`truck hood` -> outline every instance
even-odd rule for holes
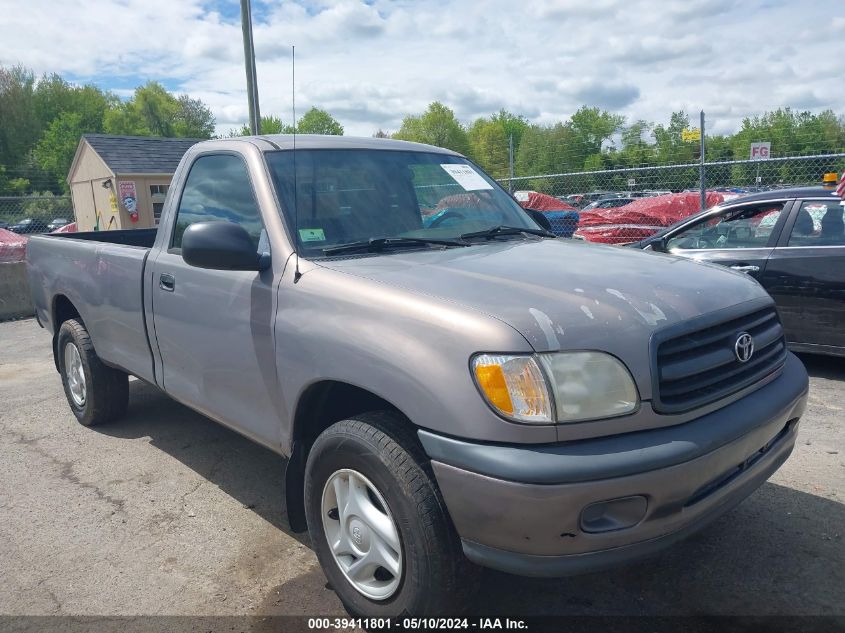
[[[322,266],[436,297],[474,309],[504,321],[519,331],[538,352],[566,349],[604,348],[621,336],[635,336],[646,345],[652,332],[699,315],[767,296],[761,286],[742,273],[669,255],[562,240],[518,240],[483,244],[473,247],[403,253],[319,262]]]
[[[761,286],[742,273],[669,255],[567,240],[541,240],[527,239],[480,244],[472,247],[390,254],[381,256],[321,261],[321,266],[435,297],[479,311],[507,323],[521,333],[537,352],[596,348],[619,356],[632,370],[643,369],[649,375],[649,340],[654,331],[706,313],[767,296]]]

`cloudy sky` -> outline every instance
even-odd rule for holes
[[[841,0],[328,0],[252,0],[261,112],[290,120],[291,94],[290,45],[296,44],[297,72],[296,101],[300,114],[313,104],[328,110],[345,126],[347,134],[370,135],[379,128],[395,132],[405,114],[421,112],[433,99],[449,104],[464,123],[504,107],[541,124],[566,118],[583,103],[622,113],[630,120],[666,121],[673,110],[707,111],[709,132],[732,132],[743,116],[783,106],[817,111],[828,107],[845,114],[845,15]],[[247,120],[239,0],[0,0],[0,64],[21,63],[40,72],[58,72],[75,83],[91,82],[124,96],[150,78],[206,102],[215,113],[219,134]]]

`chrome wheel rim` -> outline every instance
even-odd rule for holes
[[[84,406],[86,399],[87,391],[84,371],[79,351],[77,347],[74,343],[68,342],[64,349],[64,363],[68,387],[74,404],[80,407]]]
[[[375,486],[359,472],[349,469],[341,469],[332,474],[328,479],[322,493],[322,521],[326,538],[334,560],[346,578],[357,591],[372,600],[386,600],[398,590],[401,581],[403,566],[402,551],[398,529],[384,498]]]

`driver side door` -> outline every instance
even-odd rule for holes
[[[782,229],[791,201],[766,201],[730,206],[718,215],[705,218],[694,224],[685,226],[677,233],[668,237],[667,252],[701,261],[719,264],[750,275],[760,280]]]
[[[182,257],[182,235],[187,227],[197,222],[228,221],[242,226],[253,240],[257,252],[269,252],[263,220],[246,163],[240,155],[220,152],[200,154],[191,164],[177,208],[170,243],[148,266],[152,273],[153,331],[161,359],[163,388],[171,397],[275,450],[279,445],[280,423],[284,418],[280,410],[273,331],[275,316],[275,286],[272,268],[261,271],[222,270],[201,268],[190,265]]]

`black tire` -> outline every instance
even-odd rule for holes
[[[86,426],[91,426],[108,422],[120,417],[125,413],[128,405],[128,374],[105,365],[96,354],[88,331],[81,322],[71,319],[62,324],[57,335],[57,359],[64,389],[68,402],[74,414],[80,423]],[[75,345],[80,357],[85,380],[85,395],[83,404],[76,403],[69,384],[69,374],[66,362],[65,350],[68,345]]]
[[[352,617],[384,617],[458,615],[472,611],[474,592],[478,584],[473,577],[479,571],[465,557],[427,459],[419,445],[410,422],[396,413],[385,411],[363,414],[335,423],[317,438],[308,455],[305,474],[305,498],[307,521],[312,544],[330,584]],[[403,566],[401,583],[392,596],[383,600],[373,600],[360,593],[346,578],[331,552],[323,525],[322,496],[324,487],[332,474],[341,469],[352,469],[364,475],[378,490],[385,500],[398,528],[402,551]]]

